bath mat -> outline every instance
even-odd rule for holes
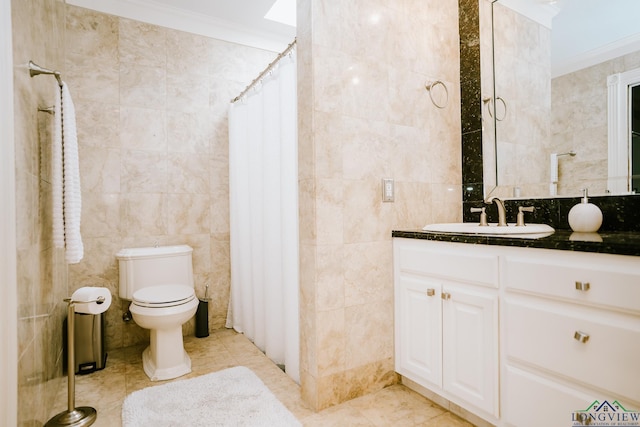
[[[240,366],[197,377],[146,388],[132,393],[126,397],[122,407],[122,419],[123,427],[135,427],[230,426],[237,427],[280,426],[285,427],[302,425],[297,420],[250,369]]]

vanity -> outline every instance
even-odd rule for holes
[[[548,8],[567,7],[569,2],[524,2],[513,0],[459,1],[462,180],[462,217],[465,224],[482,222],[482,207],[486,207],[487,223],[516,222],[519,207],[527,208],[527,223],[547,224],[556,231],[537,236],[471,234],[450,232],[415,230],[393,230],[395,313],[395,366],[403,384],[477,425],[532,427],[594,425],[640,425],[640,199],[637,194],[638,167],[617,155],[640,151],[634,126],[629,136],[615,128],[627,114],[612,115],[617,103],[611,103],[611,62],[617,59],[616,72],[633,73],[640,68],[638,47],[605,59],[591,54],[584,75],[580,66],[557,72],[547,55],[551,52],[551,26],[545,19],[559,13]],[[604,217],[599,233],[571,233],[568,221],[569,212],[579,201],[581,188],[589,188]],[[544,14],[529,15],[519,7],[525,3],[545,9]],[[504,199],[503,209],[487,208],[491,195]],[[609,2],[593,2],[608,13],[614,6]],[[627,9],[617,15],[623,23],[633,14]],[[601,13],[598,24],[585,26],[587,34],[602,25]],[[475,228],[473,224],[458,227],[462,231]],[[585,88],[577,88],[577,82],[589,82]],[[576,2],[579,12],[589,9]],[[567,34],[578,34],[574,27]]]
[[[611,405],[616,416],[637,416],[640,411],[640,234],[628,232],[601,233],[591,241],[565,230],[558,230],[550,236],[534,239],[526,238],[399,230],[393,232],[395,307],[395,364],[404,384],[476,425],[490,425],[528,427],[595,424],[605,402]]]

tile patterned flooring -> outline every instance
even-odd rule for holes
[[[250,368],[268,387],[281,402],[306,426],[395,426],[452,427],[470,427],[470,424],[407,388],[399,384],[318,412],[311,410],[301,399],[298,385],[269,360],[243,335],[225,329],[214,331],[206,338],[185,337],[185,348],[192,359],[192,373],[175,380],[181,380],[240,365]],[[75,387],[75,406],[92,406],[99,412],[95,427],[121,427],[121,407],[126,396],[136,390],[164,383],[149,381],[142,368],[141,354],[144,345],[109,351],[105,369],[84,376],[76,376]],[[67,408],[67,384],[65,380],[57,396],[55,408],[51,416]]]

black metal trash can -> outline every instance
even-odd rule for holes
[[[75,374],[88,374],[105,368],[107,356],[105,344],[105,324],[104,313],[94,315],[92,314],[75,313],[74,322],[74,350]]]

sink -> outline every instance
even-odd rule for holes
[[[517,226],[512,223],[507,226],[498,227],[497,224],[490,224],[487,226],[481,226],[477,223],[437,223],[424,226],[423,231],[442,233],[461,234],[490,235],[494,235],[502,237],[536,238],[545,237],[552,234],[555,230],[548,225],[531,223],[524,226]]]

